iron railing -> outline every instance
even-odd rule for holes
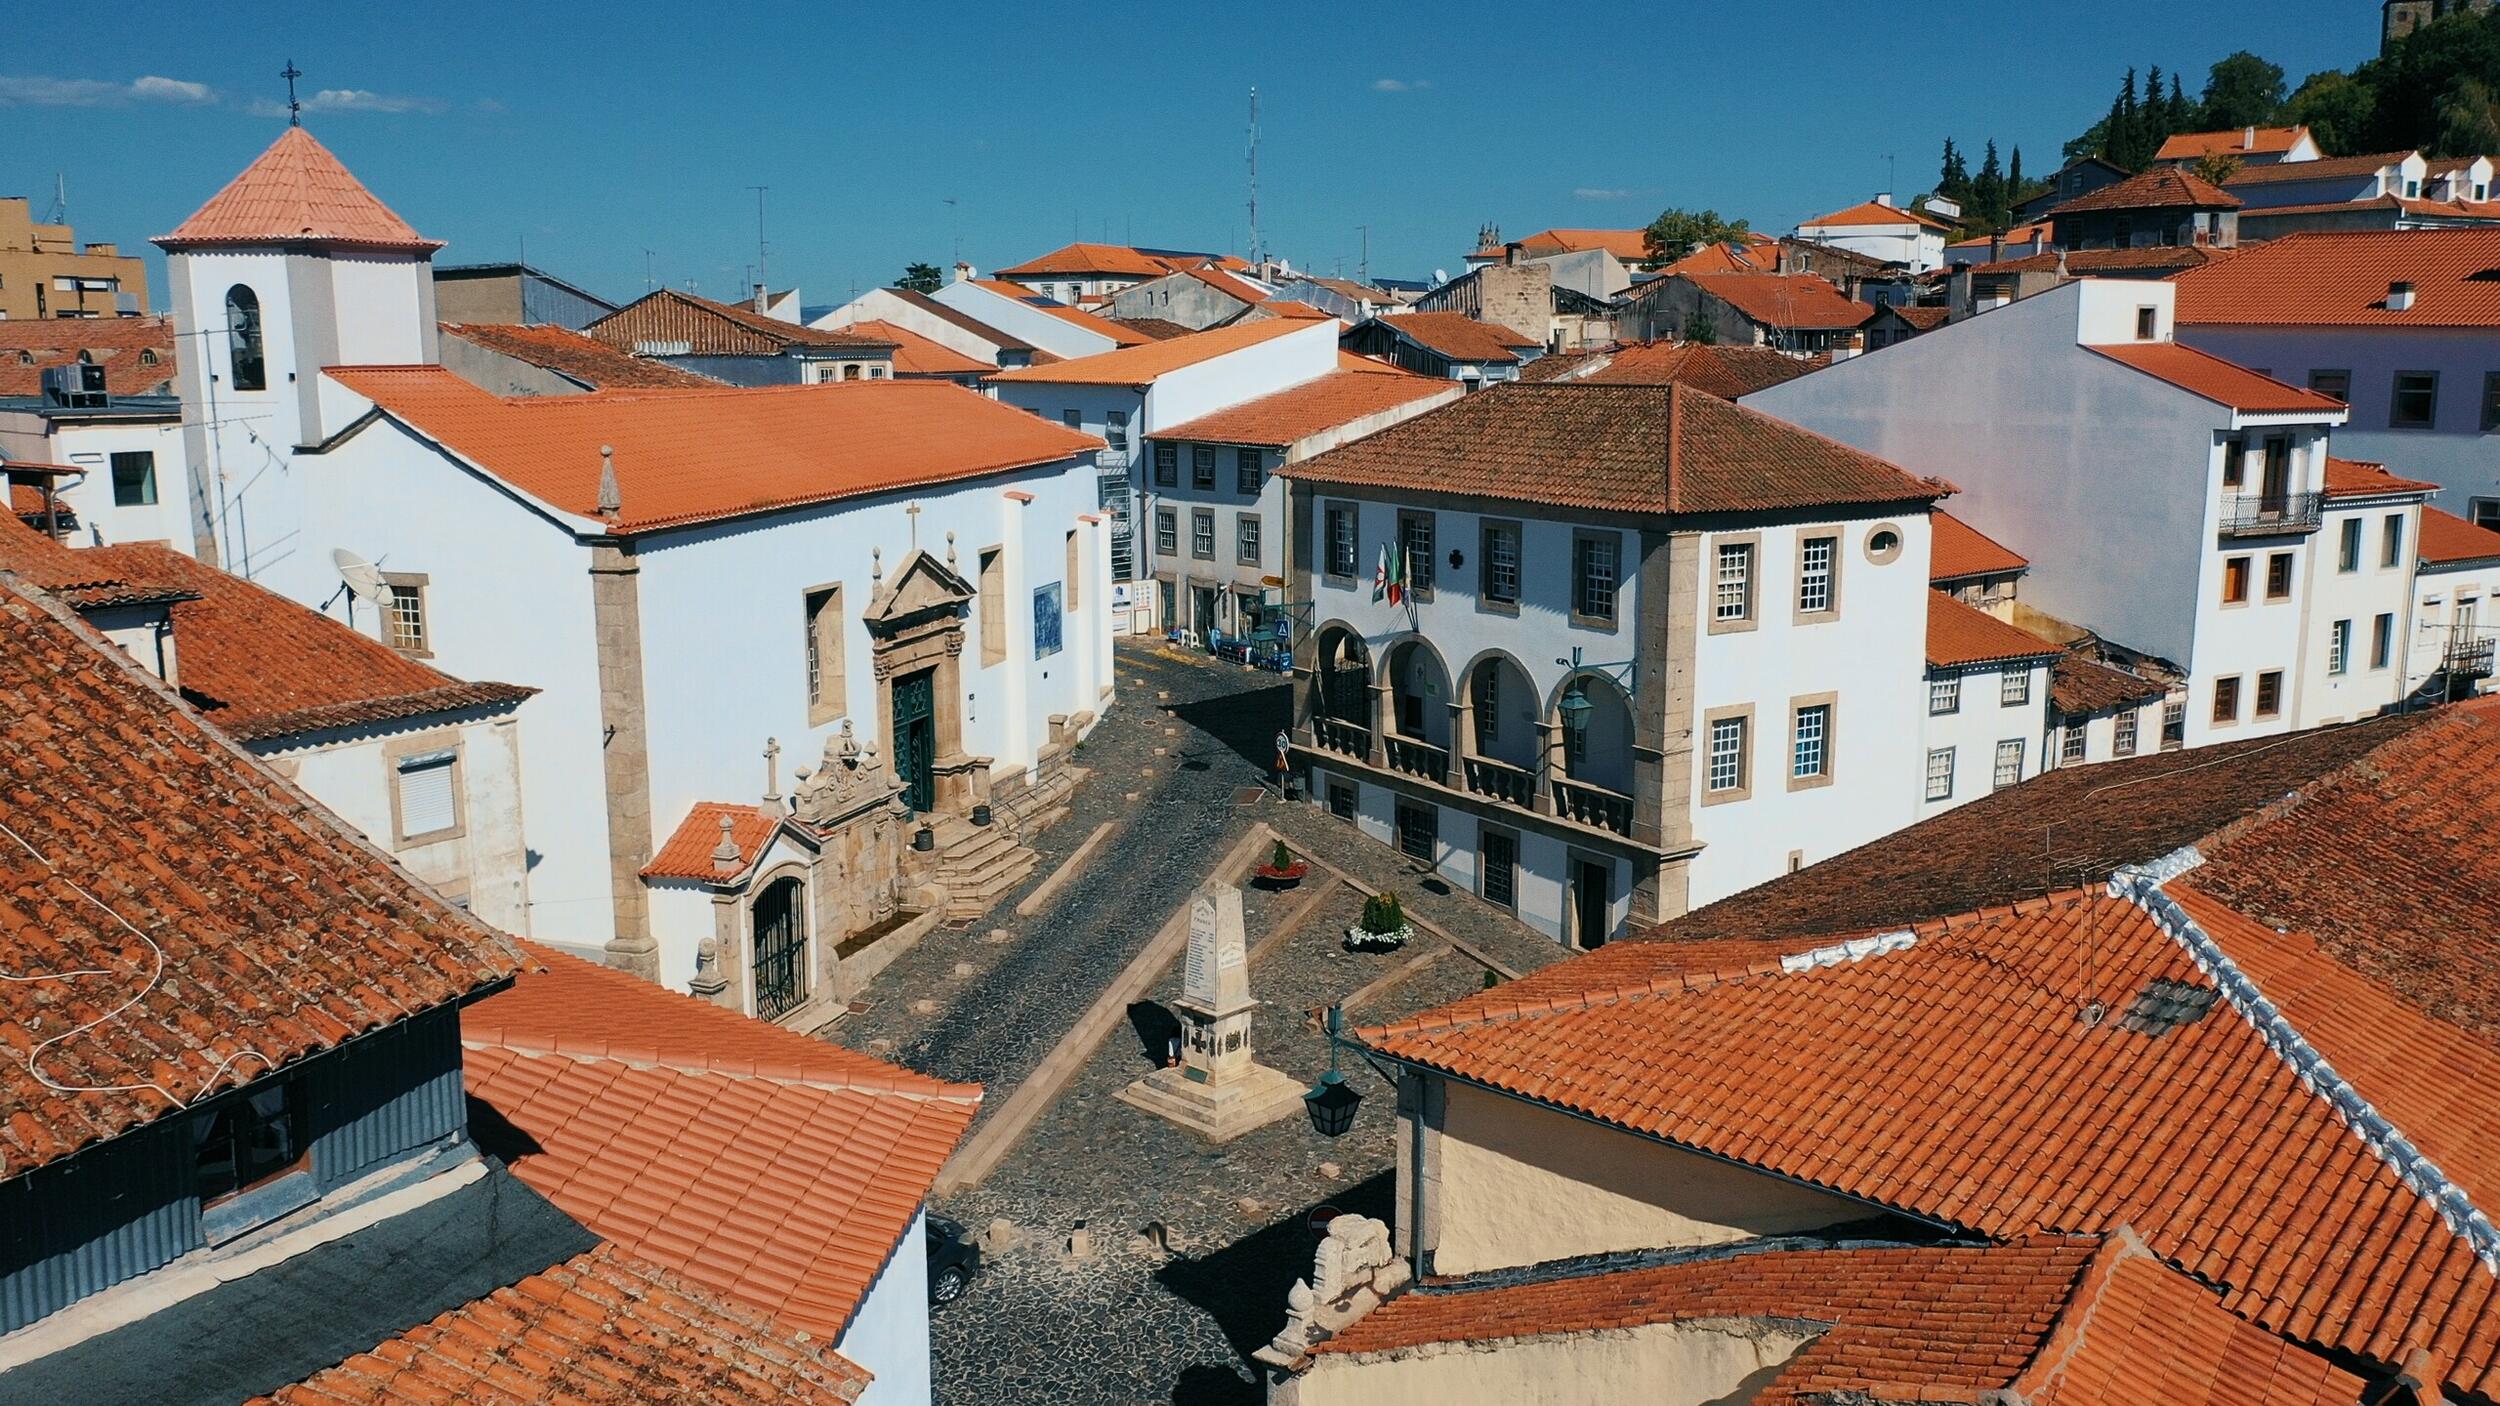
[[[2483,678],[2493,675],[2495,659],[2495,632],[2488,629],[2452,626],[2442,654],[2441,670],[2454,677]]]
[[[2229,495],[2223,500],[2220,532],[2227,536],[2264,536],[2315,532],[2320,526],[2324,494],[2316,492],[2293,493],[2242,493]]]

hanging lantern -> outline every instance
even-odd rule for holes
[[[1337,1069],[1332,1068],[1303,1096],[1307,1113],[1315,1130],[1325,1137],[1339,1137],[1350,1131],[1363,1096],[1349,1085]]]

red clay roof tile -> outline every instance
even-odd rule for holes
[[[717,388],[721,382],[650,358],[636,356],[569,329],[552,324],[528,325],[443,323],[442,333],[529,364],[551,370],[590,389],[686,389]]]
[[[2186,345],[2168,342],[2087,345],[2087,349],[2200,397],[2246,413],[2343,413],[2347,407],[2339,400],[2287,384]]]
[[[1406,407],[1419,409],[1456,399],[1464,392],[1454,381],[1410,375],[1389,376],[1338,370],[1302,384],[1154,432],[1148,438],[1169,441],[1194,441],[1284,448],[1313,435]]]
[[[780,823],[755,804],[697,802],[641,872],[640,877],[708,881],[740,873],[759,858]],[[722,840],[722,819],[729,820],[729,839],[740,855],[733,867],[723,871],[713,858]]]
[[[1828,330],[1858,327],[1876,308],[1853,299],[1820,274],[1756,272],[1676,274],[1731,307],[1753,322],[1771,328]]]
[[[174,395],[178,366],[175,334],[170,316],[149,316],[85,319],[0,319],[0,397],[40,395],[43,370],[83,360],[105,367],[106,390],[111,396]]]
[[[2432,506],[2424,505],[2419,532],[2418,556],[2425,565],[2451,566],[2500,558],[2500,534]]]
[[[2500,327],[2500,228],[2467,228],[2436,230],[2318,232],[2295,233],[2243,247],[2229,260],[2175,277],[2177,322],[2182,324],[2349,326],[2353,327]],[[2414,284],[2414,305],[2401,313],[2387,308],[2391,281]]]
[[[2291,150],[2309,131],[2304,125],[2286,127],[2245,127],[2213,132],[2175,133],[2165,139],[2155,155],[2157,161],[2192,160],[2208,154],[2279,154]]]
[[[301,126],[291,126],[229,183],[173,231],[152,241],[170,251],[213,245],[278,243],[349,247],[425,253],[444,247],[441,241],[424,238],[364,187],[327,148]]]
[[[582,335],[629,355],[656,346],[684,347],[688,354],[722,356],[779,355],[794,347],[856,352],[864,356],[889,349],[891,344],[850,329],[824,329],[787,321],[742,307],[663,287],[585,326]]]
[[[2401,478],[2389,472],[2384,464],[2329,456],[2326,461],[2323,492],[2329,497],[2361,497],[2394,494],[2429,494],[2439,491],[2439,485],[2425,481]]]
[[[1389,328],[1411,341],[1453,361],[1507,364],[1520,361],[1519,350],[1542,346],[1542,342],[1504,327],[1452,312],[1401,312],[1376,318],[1375,325]]]
[[[2177,167],[2158,166],[2113,184],[2087,193],[2045,212],[2051,218],[2100,210],[2123,210],[2178,207],[2227,210],[2240,208],[2244,202],[2221,187]]]
[[[1929,666],[1949,668],[2027,660],[2051,659],[2064,654],[2061,647],[1966,604],[1945,593],[1930,590],[1925,654]]]
[[[1165,374],[1307,329],[1307,325],[1287,318],[1238,323],[1157,342],[1131,332],[1134,343],[1113,351],[994,373],[989,379],[996,384],[1028,384],[1145,385]]]
[[[1951,514],[1938,509],[1931,517],[1932,539],[1930,573],[1931,583],[1940,584],[1976,577],[2018,573],[2028,569],[2028,559],[1983,534]]]
[[[997,369],[994,363],[974,359],[910,330],[888,322],[869,320],[850,324],[848,330],[894,346],[893,369],[896,376],[956,376],[985,375]]]
[[[2232,174],[2226,185],[2232,187],[2292,183],[2324,179],[2368,176],[2400,163],[2413,154],[2407,150],[2342,156],[2324,156],[2307,162],[2278,162],[2244,166]]]

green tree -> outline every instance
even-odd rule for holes
[[[2191,132],[2201,129],[2201,114],[2199,106],[2184,94],[2179,76],[2175,72],[2171,77],[2170,89],[2166,102],[2169,127],[2172,132]]]
[[[1996,144],[1991,140],[1986,143],[1982,166],[1972,185],[1972,208],[1965,208],[1965,218],[1974,218],[1984,229],[1997,230],[2005,227],[2008,212],[2007,187]]]
[[[1968,205],[1971,180],[1965,159],[1957,149],[1952,139],[1948,137],[1945,141],[1941,167],[1935,193]]]
[[[1711,345],[1716,343],[1716,328],[1713,322],[1700,307],[1696,307],[1688,316],[1682,329],[1681,340],[1688,343]]]
[[[909,263],[902,276],[892,286],[897,289],[932,294],[944,285],[944,274],[937,266],[924,262]]]
[[[2366,148],[2362,145],[2377,117],[2377,96],[2370,86],[2344,71],[2328,70],[2310,75],[2286,103],[2284,120],[2306,126],[2321,149],[2329,155],[2357,154]]]
[[[2439,133],[2432,145],[2436,155],[2463,156],[2500,151],[2500,109],[2491,86],[2474,76],[2459,76],[2442,97],[2439,108],[2441,123]]]
[[[1749,232],[1749,223],[1743,219],[1725,221],[1713,210],[1694,212],[1671,207],[1663,212],[1645,229],[1645,241],[1652,267],[1681,259],[1703,245],[1736,239]]]
[[[2149,66],[2146,75],[2140,112],[2143,140],[2148,151],[2156,151],[2173,132],[2181,129],[2176,125],[2164,94],[2163,71],[2158,64]]]
[[[2274,123],[2281,115],[2285,102],[2283,68],[2242,49],[2213,64],[2203,94],[2202,127],[2206,130],[2226,130]]]
[[[2219,186],[2225,184],[2241,170],[2244,161],[2237,155],[2227,151],[2207,152],[2195,160],[2188,168],[2193,174],[2210,183]]]

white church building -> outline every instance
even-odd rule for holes
[[[1076,775],[1063,759],[1112,698],[1107,525],[1094,499],[1098,440],[940,381],[497,397],[436,364],[429,241],[381,204],[302,129],[292,129],[164,243],[180,327],[203,351],[182,363],[204,486],[196,504],[201,554],[453,673],[537,687],[520,774],[531,861],[527,932],[748,1012],[801,1025],[820,1023],[860,979],[843,968],[864,944],[982,906],[1031,861],[1011,832],[1046,817]]]

